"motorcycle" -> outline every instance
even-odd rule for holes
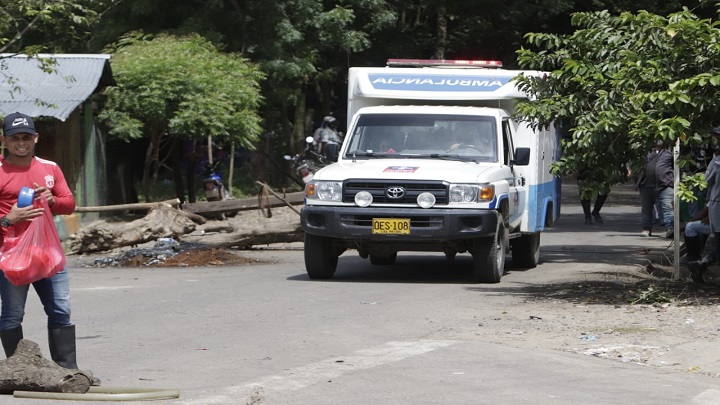
[[[314,140],[312,136],[306,137],[306,147],[303,152],[294,156],[288,155],[284,155],[284,159],[293,163],[293,166],[297,174],[306,185],[313,177],[315,172],[328,164],[327,159],[313,149]]]
[[[209,163],[205,165],[203,184],[204,191],[207,201],[221,201],[231,199],[233,198],[224,186],[221,175],[217,170],[220,161],[217,161],[211,164]]]

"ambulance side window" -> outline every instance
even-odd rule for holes
[[[503,119],[502,125],[503,135],[503,163],[508,166],[513,158],[514,151],[513,153],[512,134],[512,127],[510,124],[509,119]]]

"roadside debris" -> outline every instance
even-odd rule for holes
[[[171,238],[162,238],[157,240],[154,246],[147,248],[136,248],[128,250],[116,257],[105,257],[95,259],[94,266],[99,267],[118,267],[139,257],[147,258],[145,265],[151,265],[163,262],[168,258],[176,256],[180,251],[180,243]]]
[[[192,221],[191,215],[180,210],[160,205],[152,209],[145,217],[127,222],[123,221],[105,221],[99,220],[82,227],[79,231],[71,235],[62,243],[66,254],[95,254],[121,248],[131,248],[165,238],[170,238],[181,242],[194,243],[221,248],[244,248],[275,243],[285,243],[302,241],[304,237],[297,213],[287,207],[275,208],[272,218],[267,218],[257,210],[245,210],[230,218],[220,221],[207,221],[201,224]]]
[[[153,246],[144,248],[133,248],[112,257],[102,257],[95,259],[91,267],[183,267],[206,266],[239,265],[259,262],[256,260],[248,259],[224,249],[193,243],[179,242],[171,238],[160,238]]]

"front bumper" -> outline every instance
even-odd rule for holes
[[[388,207],[375,207],[365,208],[341,206],[305,206],[301,212],[301,226],[306,233],[321,236],[350,240],[387,241],[407,242],[414,241],[439,241],[463,239],[490,236],[496,232],[498,218],[497,211],[493,210],[463,209],[415,209]],[[410,233],[401,235],[372,234],[372,218],[410,218]]]

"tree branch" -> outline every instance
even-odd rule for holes
[[[41,15],[37,14],[30,23],[11,40],[4,46],[0,48],[0,52],[4,52],[9,48],[15,43],[19,41],[24,35],[24,34],[28,32],[39,19]]]

